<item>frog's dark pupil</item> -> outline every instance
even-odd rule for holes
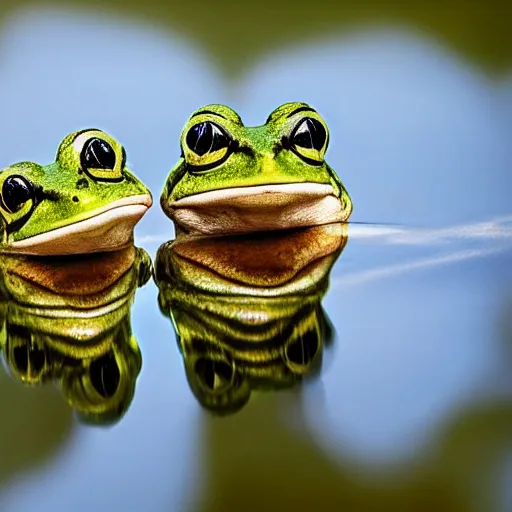
[[[31,351],[31,355],[32,365],[34,372],[39,372],[43,370],[45,366],[46,360],[46,355],[44,351],[38,346],[34,346]]]
[[[29,370],[29,364],[31,367],[33,372],[37,373],[43,370],[45,365],[46,359],[45,353],[39,346],[31,346],[27,340],[24,345],[16,346],[13,350],[13,356],[16,367],[20,373],[27,374]]]
[[[195,153],[200,156],[229,146],[231,141],[230,137],[218,126],[216,124],[209,122],[202,122],[192,127],[188,132],[186,138],[187,146]]]
[[[221,361],[216,361],[206,358],[201,358],[196,362],[195,369],[196,373],[201,379],[204,385],[205,385],[212,390],[215,390],[228,384],[229,384],[233,376],[233,368],[228,363]]]
[[[19,346],[15,347],[13,351],[13,355],[14,361],[18,371],[23,374],[27,374],[29,363],[29,348],[27,344],[23,346]]]
[[[109,398],[113,396],[118,388],[120,377],[119,369],[115,359],[112,355],[108,355],[94,361],[90,365],[89,370],[91,382],[99,394],[105,398]]]
[[[26,202],[33,197],[34,193],[33,185],[28,180],[21,176],[9,176],[4,182],[2,188],[2,197],[5,207],[12,213],[19,211],[23,205]]]
[[[81,154],[82,166],[86,169],[114,169],[116,161],[116,155],[114,150],[108,142],[98,138],[90,138],[85,144]]]
[[[287,348],[286,353],[289,361],[297,365],[306,366],[312,362],[319,348],[319,341],[317,332],[314,329],[301,335],[298,339],[293,341]]]
[[[309,149],[321,150],[325,144],[327,135],[324,127],[317,119],[308,118],[303,120],[294,132],[292,138],[292,143],[297,146]]]

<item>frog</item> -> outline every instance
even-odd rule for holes
[[[132,332],[130,316],[137,289],[148,283],[152,273],[152,262],[148,253],[142,248],[130,246],[121,250],[69,257],[41,257],[7,254],[0,258],[0,353],[11,376],[27,386],[37,386],[49,382],[57,383],[67,401],[83,422],[94,424],[109,424],[119,421],[128,408],[134,395],[136,381],[142,366],[142,359],[137,341]]]
[[[69,356],[47,343],[48,338],[27,327],[7,322],[5,329],[4,359],[10,375],[26,386],[33,387],[52,382],[58,386],[69,405],[73,408],[81,422],[92,425],[110,425],[118,422],[128,410],[134,396],[137,379],[142,367],[142,356],[137,340],[132,333],[129,315],[125,315],[116,327],[105,335],[108,343],[100,354],[82,354],[75,357]]]
[[[126,149],[109,134],[99,129],[90,128],[69,133],[59,144],[54,162],[45,166],[29,161],[15,163],[0,171],[0,252],[44,256],[84,254],[117,250],[132,244],[134,227],[152,205],[152,195],[148,188],[126,167]]]
[[[101,356],[112,343],[111,339],[121,321],[130,312],[137,288],[145,285],[151,277],[152,263],[150,256],[144,249],[132,246],[119,250],[72,257],[55,257],[45,258],[14,255],[4,255],[0,260],[0,298],[3,305],[7,304],[7,333],[20,331],[31,332],[31,336],[23,335],[24,339],[35,339],[34,332],[49,347],[68,357],[75,358],[88,358]]]
[[[245,127],[238,113],[228,106],[217,104],[205,105],[191,114],[180,135],[181,156],[167,177],[160,199],[161,209],[174,222],[177,234],[197,234],[212,235],[277,230],[348,221],[353,209],[352,200],[339,177],[327,163],[325,157],[329,142],[329,132],[326,122],[308,103],[290,102],[280,106],[270,113],[264,125],[255,127]]]
[[[320,371],[324,348],[332,345],[334,330],[321,304],[328,287],[330,271],[347,244],[349,227],[345,222],[292,230],[208,237],[204,236],[180,237],[159,246],[153,269],[155,282],[159,288],[158,305],[163,315],[171,320],[183,360],[185,373],[191,390],[200,404],[214,414],[234,414],[246,405],[253,390],[286,388],[300,383],[303,377],[316,375]]]

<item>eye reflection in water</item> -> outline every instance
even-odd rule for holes
[[[137,287],[145,284],[151,276],[151,260],[145,251],[132,246],[118,251],[94,255],[38,258],[34,257],[5,256],[0,263],[0,320],[1,324],[0,345],[4,361],[11,375],[25,385],[38,385],[52,380],[57,383],[67,401],[77,412],[82,421],[94,424],[116,423],[128,409],[133,397],[137,377],[142,367],[141,352],[131,331],[130,312]]]
[[[331,325],[320,303],[327,290],[330,270],[347,243],[347,223],[335,223],[321,226],[255,234],[215,237],[182,237],[164,244],[158,250],[155,267],[155,280],[159,289],[158,301],[161,312],[171,319],[178,339],[190,388],[202,406],[218,414],[234,413],[248,402],[253,389],[276,389],[289,387],[301,381],[303,377],[317,375],[321,370],[323,348],[332,342],[334,335]]]

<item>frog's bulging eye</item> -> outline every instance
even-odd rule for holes
[[[292,149],[305,161],[313,165],[318,165],[322,163],[323,159],[323,154],[325,151],[327,143],[327,131],[319,120],[311,118],[306,118],[299,123],[293,131],[290,137],[290,144]]]
[[[16,175],[7,177],[2,186],[2,201],[5,208],[11,214],[19,211],[25,203],[34,198],[34,188],[31,182],[22,176]]]
[[[106,137],[98,136],[88,138],[84,141],[77,138],[74,144],[81,145],[81,149],[77,148],[79,152],[80,166],[82,170],[95,180],[108,181],[121,181],[123,177],[122,171],[126,162],[126,154],[124,148],[119,145],[113,146],[111,141],[106,140]],[[85,138],[88,134],[84,132]]]
[[[113,355],[109,354],[101,358],[92,362],[89,368],[91,383],[100,395],[105,398],[111,398],[116,393],[120,380],[120,374],[118,365]]]
[[[234,369],[233,365],[226,361],[219,360],[219,361],[205,357],[201,357],[195,364],[195,371],[197,376],[200,380],[202,385],[209,391],[214,392],[218,392],[224,390],[232,385],[234,378]]]
[[[83,168],[88,169],[108,169],[113,170],[116,162],[116,155],[114,150],[111,145],[107,142],[98,138],[93,138],[88,140],[85,144],[81,154],[81,163]]]
[[[200,168],[202,170],[221,164],[229,155],[229,151],[232,144],[232,139],[221,127],[214,123],[209,121],[205,121],[197,124],[190,128],[186,135],[185,139],[186,147],[184,151],[187,162],[192,166]]]
[[[200,156],[226,148],[230,145],[231,140],[227,134],[219,127],[213,123],[209,122],[204,122],[192,127],[187,134],[186,140],[188,147],[198,155]]]
[[[320,346],[319,332],[315,328],[299,335],[295,338],[290,340],[285,347],[284,354],[286,363],[293,372],[300,373],[306,371],[311,365],[319,350]]]
[[[322,149],[326,141],[326,131],[320,122],[315,119],[308,118],[303,120],[294,131],[292,138],[293,145],[308,149],[315,149],[319,151]]]
[[[31,338],[29,333],[25,333],[25,336],[16,333],[15,339],[8,341],[13,342],[14,346],[12,350],[12,363],[19,374],[25,375],[28,377],[30,373],[33,376],[42,374],[47,365],[47,355],[44,349],[37,343],[31,343]]]

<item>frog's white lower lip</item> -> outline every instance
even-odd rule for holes
[[[243,233],[266,230],[275,230],[318,225],[345,221],[350,213],[343,205],[339,198],[334,195],[334,190],[331,185],[307,182],[305,183],[277,184],[215,190],[186,197],[167,205],[167,209],[172,218],[189,233],[211,234],[234,233]]]
[[[7,251],[33,255],[48,256],[95,253],[121,249],[133,242],[133,229],[152,204],[151,195],[145,194],[123,198],[91,212],[88,217],[70,225],[61,227],[44,233],[33,236],[21,241],[13,242]]]

